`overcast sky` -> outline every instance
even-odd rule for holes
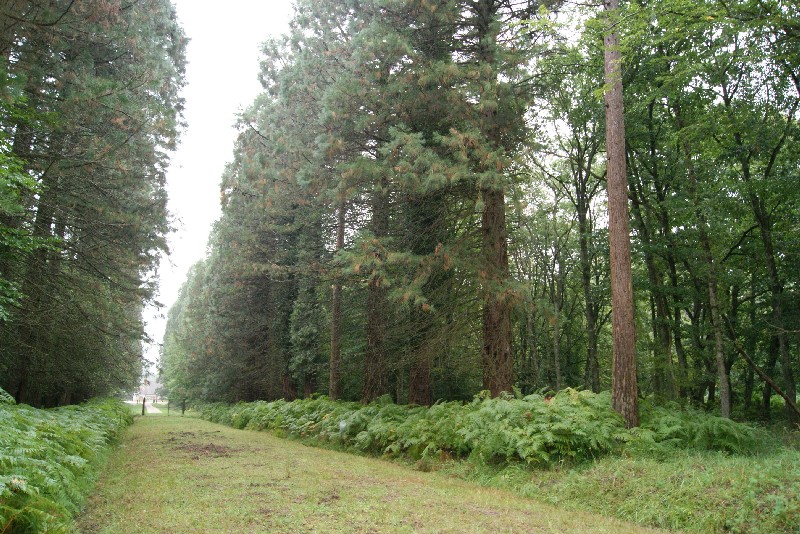
[[[225,164],[231,160],[236,131],[233,127],[237,112],[250,104],[261,89],[257,79],[261,43],[271,36],[287,32],[292,0],[174,0],[179,19],[190,42],[187,49],[187,86],[183,93],[186,103],[185,118],[188,125],[182,136],[178,151],[173,155],[167,178],[170,211],[176,220],[177,232],[170,236],[171,256],[162,260],[160,271],[160,293],[158,300],[166,306],[160,310],[148,309],[145,313],[148,334],[157,344],[162,341],[167,311],[174,301],[191,265],[203,257],[211,225],[219,216],[219,183]],[[158,345],[147,349],[147,357],[152,363],[158,354]]]

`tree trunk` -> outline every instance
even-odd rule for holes
[[[584,299],[584,314],[586,323],[587,345],[587,357],[584,380],[585,386],[596,393],[600,391],[599,365],[597,354],[597,318],[598,312],[592,292],[591,275],[592,269],[589,251],[589,242],[590,230],[588,218],[588,201],[579,203],[578,211],[579,237],[579,257],[581,272],[581,280]]]
[[[748,354],[754,354],[756,347],[756,337],[753,332],[754,327],[756,323],[756,284],[755,273],[751,273],[750,282],[750,290],[748,299],[750,302],[749,312],[748,314],[750,326],[746,334],[745,347]],[[752,404],[752,398],[755,387],[755,375],[753,366],[748,366],[747,372],[745,378],[745,384],[744,403],[745,409],[749,411]]]
[[[784,323],[783,302],[783,285],[778,272],[773,245],[771,222],[765,209],[756,209],[760,204],[753,194],[751,199],[759,226],[764,248],[764,254],[770,286],[772,311],[772,321],[781,365],[781,373],[784,390],[789,397],[795,399],[797,392],[794,377],[786,330]],[[787,405],[784,410],[787,419],[792,423],[797,423],[800,419],[797,414]]]
[[[511,307],[507,290],[505,285],[509,277],[509,272],[505,223],[505,202],[503,190],[483,189],[483,199],[485,205],[482,218],[484,259],[486,275],[484,293],[482,362],[483,360],[483,388],[489,390],[492,396],[496,396],[503,392],[512,392],[514,380],[512,350]]]
[[[291,375],[286,371],[282,376],[282,397],[287,401],[294,401],[297,397],[297,389],[292,379]]]
[[[315,377],[313,373],[307,372],[304,378],[303,391],[305,399],[311,398],[311,397],[316,387],[316,382]]]
[[[559,391],[562,387],[563,382],[561,368],[561,346],[560,342],[561,334],[561,306],[564,294],[563,266],[558,245],[556,243],[555,248],[556,259],[555,288],[551,287],[551,298],[554,306],[553,335],[553,351],[554,365],[556,384],[556,390]]]
[[[713,273],[713,266],[710,247],[707,234],[704,237],[705,231],[701,229],[701,238],[703,250],[707,265],[710,271],[707,277],[709,296],[709,302],[711,310],[711,319],[715,343],[715,357],[720,387],[720,402],[721,416],[725,418],[730,418],[731,402],[731,394],[730,383],[725,362],[721,323],[716,284],[716,279]]]
[[[481,222],[483,271],[485,272],[483,306],[482,336],[483,388],[489,390],[493,397],[503,392],[511,392],[514,384],[510,295],[506,284],[510,278],[506,230],[505,193],[502,185],[481,185],[481,196],[484,206]],[[496,15],[500,4],[494,0],[478,0],[474,7],[476,16],[475,27],[479,44],[478,58],[483,66],[481,81],[485,87],[493,88],[498,84],[496,48],[497,43]],[[480,104],[484,108],[481,129],[494,151],[504,147],[497,115],[497,95],[492,89],[481,93]]]
[[[768,353],[767,362],[764,372],[770,376],[774,375],[774,369],[779,357],[779,347],[777,337],[772,337]],[[763,419],[767,421],[771,420],[771,400],[773,389],[765,379],[762,394],[761,415]]]
[[[612,407],[622,415],[628,429],[639,425],[636,347],[628,209],[627,179],[625,155],[625,136],[621,68],[621,55],[618,36],[614,28],[618,9],[618,0],[605,0],[607,32],[604,42],[604,69],[607,88],[605,92],[606,112],[607,176],[612,308],[613,365],[612,370]]]
[[[379,274],[373,272],[369,281],[367,299],[366,349],[364,367],[364,381],[362,395],[362,402],[368,403],[387,393],[389,385],[386,364],[385,344],[386,328],[386,316],[388,308],[388,294],[386,284]],[[375,263],[382,264],[385,260],[382,245],[379,240],[387,235],[389,227],[388,198],[385,192],[386,180],[382,178],[379,190],[373,192],[372,213],[372,228],[375,241],[373,252]]]
[[[688,187],[694,206],[703,258],[706,269],[706,280],[714,341],[714,351],[719,385],[720,407],[721,417],[730,418],[731,404],[731,389],[729,376],[725,361],[723,336],[717,289],[716,272],[708,231],[708,222],[704,214],[699,198],[697,188],[697,180],[692,163],[692,155],[687,141],[683,139],[681,144],[683,149],[689,186]],[[684,126],[681,116],[680,108],[677,104],[674,108],[676,117],[676,123],[680,132]],[[712,395],[710,389],[709,403]]]
[[[431,363],[429,358],[418,358],[412,364],[409,375],[408,404],[412,404],[424,406],[430,406],[432,402],[431,373]]]
[[[678,303],[678,299],[675,299],[673,310],[672,325],[674,345],[678,362],[678,394],[680,398],[686,398],[688,394],[687,386],[688,382],[688,364],[683,343],[682,324],[682,308]],[[679,282],[674,254],[670,251],[668,256],[669,272],[672,290],[676,296],[678,294]]]
[[[341,398],[341,337],[342,315],[342,283],[338,272],[334,277],[332,292],[329,370],[329,396],[333,401]],[[346,202],[342,194],[339,203],[337,216],[336,249],[337,253],[344,248]]]

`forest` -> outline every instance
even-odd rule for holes
[[[162,373],[171,398],[229,402],[314,397],[369,402],[383,398],[410,406],[469,399],[484,390],[491,396],[540,394],[546,397],[567,387],[599,392],[624,383],[634,410],[637,398],[677,401],[729,418],[799,420],[795,407],[800,318],[798,306],[800,205],[798,105],[800,101],[800,17],[791,3],[778,0],[624,2],[621,6],[503,0],[299,0],[287,34],[264,42],[260,76],[264,91],[239,117],[240,136],[220,184],[222,214],[210,236],[207,257],[192,268],[176,303],[170,308],[161,358]],[[613,265],[630,270],[628,319],[617,327],[614,310],[623,310],[625,283],[614,283]],[[624,94],[624,121],[608,119],[615,86]],[[627,342],[630,359],[618,356]]]
[[[264,43],[260,73],[263,93],[238,117],[240,136],[220,184],[222,214],[209,239],[207,257],[193,267],[169,315],[160,366],[170,398],[229,402],[325,396],[368,403],[381,397],[412,406],[471,399],[482,390],[492,396],[542,394],[573,388],[600,392],[625,382],[627,399],[676,400],[729,418],[797,421],[796,384],[800,341],[798,115],[800,100],[800,18],[791,4],[780,0],[623,2],[620,6],[516,0],[298,0],[288,33]],[[0,42],[4,55],[0,107],[0,384],[19,402],[50,407],[131,389],[142,371],[143,307],[153,301],[158,263],[171,228],[164,186],[169,156],[181,130],[186,39],[168,0],[112,1],[14,0],[3,6]],[[612,265],[627,267],[632,277],[626,326],[617,329],[612,300],[625,294],[625,284],[614,286]],[[608,121],[609,97],[619,88],[624,96],[624,121]],[[626,345],[629,359],[615,356]]]
[[[137,384],[143,370],[142,346],[145,336],[141,310],[153,299],[157,281],[157,265],[171,224],[167,213],[165,183],[169,152],[174,149],[181,120],[185,38],[169,0],[117,1],[10,0],[0,3],[0,133],[0,386],[20,402],[35,406],[54,406],[78,403],[96,396],[115,394]]]
[[[144,310],[158,307],[159,262],[165,260],[177,221],[166,202],[170,158],[187,126],[183,98],[189,41],[172,0],[7,0],[0,4],[0,449],[0,532],[199,531],[259,532],[412,530],[618,532],[652,527],[693,532],[796,532],[800,523],[800,441],[797,391],[800,339],[800,11],[787,0],[605,0],[604,4],[552,0],[296,0],[287,33],[263,41],[258,75],[263,90],[236,118],[238,138],[219,185],[221,208],[203,259],[192,267],[167,315],[159,367],[162,403],[122,404],[148,370]]]

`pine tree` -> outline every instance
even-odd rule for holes
[[[614,27],[618,10],[618,0],[605,0],[607,31],[604,44],[605,61],[604,68],[607,87],[605,91],[609,234],[611,257],[611,273],[613,348],[612,402],[614,409],[623,416],[628,429],[639,425],[636,359],[636,348],[628,214],[628,201],[625,157],[625,136],[623,112],[621,58],[618,36]]]
[[[27,198],[26,217],[15,221],[19,228],[30,228],[34,238],[51,244],[20,258],[13,275],[24,296],[19,308],[2,328],[2,360],[9,363],[11,371],[3,382],[19,399],[34,404],[56,405],[122,387],[138,379],[144,335],[140,314],[144,302],[153,297],[152,275],[168,229],[164,184],[168,150],[174,147],[181,107],[178,91],[183,82],[183,36],[169,2],[151,0],[126,8],[104,2],[87,2],[68,6],[56,1],[14,6],[20,10],[4,12],[3,27],[11,29],[12,42],[1,45],[8,53],[7,76],[22,83],[31,121],[4,117],[3,126],[14,134],[13,150],[23,162],[25,172],[36,179],[41,194]]]

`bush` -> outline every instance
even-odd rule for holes
[[[537,394],[522,398],[477,396],[471,403],[448,402],[426,407],[396,405],[384,397],[368,405],[346,402],[335,402],[323,396],[291,402],[283,401],[204,405],[199,408],[203,417],[212,421],[240,428],[278,431],[293,436],[340,444],[346,448],[374,454],[404,456],[413,460],[438,458],[467,458],[476,463],[505,464],[519,462],[531,465],[576,464],[624,449],[633,454],[663,453],[668,450],[743,452],[756,447],[758,433],[752,427],[675,405],[660,407],[644,401],[642,411],[642,427],[627,431],[621,417],[612,410],[609,394],[565,389],[549,399]]]
[[[474,401],[481,406],[468,419],[468,426],[462,431],[472,452],[479,460],[500,463],[523,461],[529,464],[549,465],[555,462],[572,463],[591,459],[620,448],[627,439],[628,435],[621,417],[611,410],[609,393],[595,394],[590,392],[567,389],[548,399],[536,394],[516,400],[498,398]]]
[[[632,431],[631,450],[652,452],[661,455],[673,450],[702,451],[715,451],[731,453],[742,453],[754,451],[760,443],[760,433],[752,426],[719,417],[694,409],[681,406],[675,403],[658,406],[648,401],[641,404],[641,423],[639,428]]]
[[[469,458],[473,461],[497,464],[520,462],[533,465],[574,464],[626,448],[629,453],[663,453],[668,450],[720,451],[734,453],[752,450],[758,442],[758,433],[752,427],[675,405],[657,406],[647,402],[642,403],[642,427],[629,431],[625,429],[621,417],[611,409],[609,394],[565,389],[549,399],[535,394],[519,399],[504,397],[494,399],[479,395],[469,405],[456,402],[439,403],[428,408],[396,405],[384,397],[368,405],[333,401],[323,396],[291,402],[284,401],[241,403],[235,405],[207,404],[199,407],[201,416],[212,421],[240,428],[260,430],[278,430],[292,436],[339,443],[348,448],[370,453],[403,456],[416,460],[424,458]]]
[[[39,410],[26,405],[0,404],[0,503],[0,532],[37,532],[70,530],[72,517],[79,509],[89,482],[96,473],[98,457],[132,420],[130,410],[119,401],[106,400],[50,410]]]

